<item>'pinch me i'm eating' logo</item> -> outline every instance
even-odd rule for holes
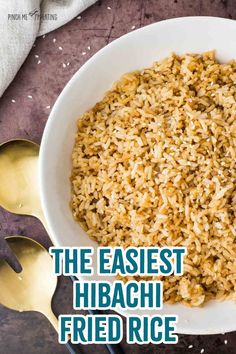
[[[40,10],[35,8],[28,13],[9,13],[8,16],[8,20],[13,21],[26,21],[30,19],[38,20],[50,20],[55,21],[59,18],[57,18],[57,14],[50,14],[48,13],[40,14]]]

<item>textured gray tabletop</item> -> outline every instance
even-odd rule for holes
[[[0,100],[0,143],[8,139],[19,137],[31,139],[39,143],[51,108],[66,83],[88,58],[114,39],[134,29],[163,19],[183,16],[204,15],[217,16],[236,19],[236,0],[124,0],[104,0],[98,2],[65,26],[43,37],[37,39],[33,48],[27,59],[10,86]],[[66,349],[57,343],[57,336],[52,327],[43,316],[37,313],[17,313],[0,307],[0,354],[38,354],[67,353]],[[126,353],[173,353],[236,354],[236,332],[211,336],[195,336],[179,335],[179,342],[176,346],[164,345],[157,346],[151,345],[128,345],[123,341],[122,346]],[[27,235],[36,239],[46,246],[50,246],[50,241],[41,223],[33,218],[13,215],[0,209],[0,253],[7,253],[4,244],[4,237],[8,235]],[[69,279],[61,278],[57,292],[54,299],[53,306],[56,313],[72,313],[72,286]],[[96,345],[89,345],[80,348],[82,353],[106,353],[105,347]]]

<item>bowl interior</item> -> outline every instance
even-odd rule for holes
[[[104,94],[121,75],[127,72],[149,66],[155,61],[166,57],[173,51],[180,54],[189,52],[199,53],[210,50],[215,49],[218,59],[223,62],[236,57],[236,21],[210,17],[188,17],[169,20],[153,24],[128,34],[113,42],[101,50],[88,61],[73,77],[64,89],[55,104],[48,120],[43,137],[40,153],[40,189],[42,204],[52,239],[55,245],[66,246],[98,246],[87,235],[73,219],[69,208],[70,192],[71,155],[76,129],[76,122],[78,117],[102,98]],[[179,315],[179,322],[177,328],[178,333],[195,334],[211,334],[236,330],[236,304],[230,301],[219,302],[211,301],[202,308],[188,308],[181,305],[164,305],[163,310],[157,312],[162,314],[173,313]],[[95,268],[93,279],[98,279]],[[137,310],[135,314],[141,314],[142,310]],[[94,256],[94,264],[96,264],[96,256]],[[149,313],[154,314],[154,310]]]

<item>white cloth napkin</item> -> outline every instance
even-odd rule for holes
[[[26,58],[32,47],[36,37],[47,33],[63,25],[72,19],[98,0],[0,0],[0,97],[14,77]]]

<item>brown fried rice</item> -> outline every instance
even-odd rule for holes
[[[164,292],[164,301],[171,303],[180,302],[192,306],[200,306],[210,299],[224,299],[229,296],[236,298],[236,164],[236,60],[225,64],[218,63],[213,52],[208,52],[201,55],[186,54],[182,56],[172,55],[164,60],[155,63],[152,67],[124,75],[105,96],[102,100],[79,118],[77,134],[72,156],[72,174],[71,179],[72,189],[71,206],[74,217],[92,238],[102,245],[117,246],[186,246],[188,252],[184,264],[184,275],[180,277],[171,276],[163,278]]]

